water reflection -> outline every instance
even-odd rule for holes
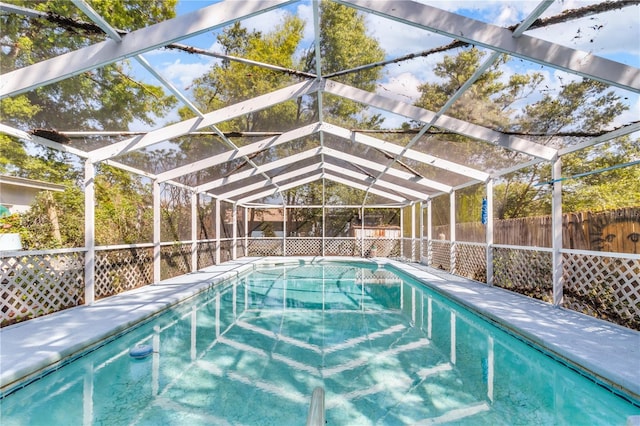
[[[77,424],[304,424],[311,392],[317,385],[326,388],[326,417],[329,424],[416,424],[439,423],[502,424],[624,424],[627,416],[640,413],[638,409],[485,322],[411,280],[399,277],[388,270],[329,265],[298,267],[281,267],[258,271],[234,283],[208,290],[189,305],[184,304],[2,400],[3,424]],[[154,351],[147,359],[135,360],[128,355],[129,348],[140,343],[152,344]]]

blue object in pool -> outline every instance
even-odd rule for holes
[[[131,349],[129,353],[129,355],[133,358],[139,359],[144,358],[148,356],[152,353],[153,353],[153,349],[151,345],[137,345]]]

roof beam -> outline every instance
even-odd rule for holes
[[[373,194],[378,195],[397,202],[402,203],[406,203],[410,201],[406,198],[384,191],[374,188],[369,188],[369,186],[355,182],[349,179],[343,178],[330,173],[325,173],[323,177],[327,179],[337,183],[343,184],[350,187],[364,191],[368,191]]]
[[[558,152],[554,149],[526,139],[504,134],[485,127],[460,120],[450,116],[442,115],[434,122],[433,126],[451,131],[466,137],[501,146],[507,149],[547,160],[551,160]],[[436,113],[381,95],[366,91],[334,81],[327,80],[324,84],[324,90],[328,93],[342,97],[415,120],[429,123],[436,117]]]
[[[217,3],[193,12],[134,31],[122,37],[122,41],[108,40],[85,47],[2,75],[0,79],[0,99],[22,93],[44,85],[50,84],[117,61],[165,46],[171,43],[216,29],[235,21],[263,13],[291,2],[291,0],[256,0],[248,2],[225,2]]]
[[[301,153],[295,154],[257,167],[256,169],[246,170],[242,172],[237,172],[230,175],[198,186],[193,189],[198,193],[203,192],[236,182],[282,167],[299,162],[306,159],[319,155],[321,151],[320,147],[307,150]]]
[[[299,186],[321,179],[323,176],[323,172],[318,172],[318,173],[302,179],[280,186],[280,192]],[[238,204],[242,204],[273,195],[278,191],[274,189],[263,191],[246,197],[238,200],[237,201]]]
[[[226,192],[219,195],[220,198],[231,198],[243,195],[268,186],[272,186],[284,181],[316,171],[321,170],[323,166],[319,163],[318,163],[304,167],[285,173],[279,175],[271,179],[271,181],[266,180],[252,184],[246,185],[241,188]]]
[[[573,152],[584,149],[588,147],[602,143],[612,139],[624,136],[635,132],[640,130],[640,122],[635,122],[630,124],[623,126],[612,131],[596,137],[586,142],[570,146],[564,148],[559,151],[559,155],[566,155]]]
[[[638,93],[640,93],[640,69],[596,56],[588,52],[581,51],[526,35],[515,37],[511,30],[469,18],[426,5],[410,1],[396,2],[383,2],[372,0],[338,0],[341,3],[403,23],[473,44],[562,70]]]
[[[377,178],[373,183],[374,187],[377,186],[390,190],[397,193],[406,194],[414,200],[426,200],[429,196],[429,194],[419,192],[406,187],[402,186],[386,181]],[[331,163],[323,163],[323,169],[336,172],[361,181],[369,182],[373,179],[365,174],[349,170]]]
[[[427,165],[442,169],[480,181],[487,181],[489,174],[463,165],[438,158],[415,150],[410,149],[405,152],[405,157],[427,164]],[[382,150],[397,155],[404,151],[404,147],[400,146],[375,138],[365,135],[356,133],[346,129],[333,125],[327,123],[323,123],[320,130],[327,133]]]
[[[240,147],[236,150],[229,151],[201,160],[158,174],[159,181],[164,181],[195,172],[229,161],[256,153],[314,133],[318,132],[320,126],[318,122],[310,125],[304,126],[277,136],[264,139],[255,143]]]
[[[429,189],[450,193],[453,187],[435,181],[417,176],[407,172],[391,168],[386,172],[391,176],[406,180]],[[344,153],[331,148],[323,147],[322,152],[326,155],[355,164],[362,167],[368,168],[372,170],[380,172],[385,170],[385,165],[356,156]]]
[[[131,138],[90,152],[92,162],[98,162],[134,151],[154,144],[172,139],[240,116],[264,109],[269,107],[316,91],[318,86],[314,80],[295,84],[249,100],[237,103],[206,114],[202,117],[197,117],[186,120],[157,129],[143,135]]]

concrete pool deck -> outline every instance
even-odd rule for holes
[[[392,267],[425,282],[437,291],[450,297],[467,308],[481,313],[504,328],[527,339],[551,352],[558,358],[585,371],[590,375],[640,403],[640,333],[626,328],[501,289],[492,287],[419,264],[405,263],[383,258],[369,259],[337,257],[269,257],[265,258],[241,258],[100,300],[92,305],[77,307],[0,329],[0,392],[4,394],[104,340],[117,335],[133,325],[152,316],[157,312],[195,295],[215,284],[231,279],[260,265],[298,263],[302,260],[309,262],[354,261],[371,262]]]

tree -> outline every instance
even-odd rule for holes
[[[320,31],[321,37],[319,41],[322,74],[326,75],[343,70],[379,62],[384,59],[385,53],[376,40],[368,35],[364,17],[358,13],[356,9],[333,2],[323,1],[320,5]],[[366,107],[353,101],[330,96],[326,96],[323,102],[323,110],[331,119],[347,126],[357,126],[358,121],[363,120],[369,121],[374,127],[382,123],[380,116],[368,117],[359,116]],[[382,69],[378,66],[335,77],[337,81],[369,91],[374,91],[376,82],[382,77]],[[305,60],[305,71],[316,73],[316,53],[313,47],[307,54]],[[310,109],[317,114],[317,108],[314,104]]]
[[[603,83],[584,79],[564,84],[555,96],[544,92],[541,98],[519,109],[518,102],[538,93],[543,80],[542,75],[538,73],[511,75],[505,84],[500,67],[507,59],[503,57],[492,65],[446,113],[452,116],[498,130],[522,134],[540,144],[558,146],[556,135],[563,132],[577,132],[596,134],[611,125],[614,119],[628,108],[616,93]],[[550,180],[550,165],[540,164],[504,176],[495,186],[495,201],[496,217],[500,219],[533,215],[548,214],[550,210],[550,186],[539,183]],[[457,56],[447,56],[435,67],[434,74],[440,78],[441,82],[425,83],[419,87],[421,95],[415,105],[431,110],[437,111],[473,73],[481,63],[485,54],[474,48],[461,51]],[[527,157],[517,153],[497,151],[490,146],[460,136],[447,134],[431,136],[430,153],[469,165],[481,164],[480,169],[499,169],[509,164],[527,161]],[[624,140],[616,140],[604,147],[600,147],[598,157],[602,168],[637,158],[637,152],[626,148]],[[563,174],[573,175],[587,165],[594,166],[588,159],[597,151],[582,150],[563,159]],[[576,200],[589,192],[586,187],[570,182],[566,188],[571,195],[567,198],[568,205],[577,206]],[[567,146],[584,139],[562,137],[563,146]],[[629,171],[616,171],[617,176],[622,176]],[[612,193],[622,192],[622,185],[619,191],[609,188]],[[432,170],[425,170],[426,175],[436,173]]]
[[[319,42],[322,60],[322,70],[324,74],[355,66],[378,62],[384,58],[384,53],[375,39],[367,35],[363,17],[354,9],[331,2],[322,1],[321,6],[321,38]],[[265,34],[243,28],[239,22],[225,29],[217,38],[225,54],[279,65],[286,68],[293,68],[312,73],[316,72],[315,53],[312,49],[304,54],[301,60],[296,60],[303,31],[303,22],[295,16],[285,16],[280,24],[272,31]],[[208,111],[293,84],[299,77],[279,71],[275,71],[228,60],[224,60],[210,68],[208,73],[194,82],[193,93],[199,108]],[[317,120],[317,100],[314,95],[302,100],[290,101],[220,124],[220,129],[227,131],[265,131],[292,128]],[[326,116],[330,116],[332,121],[355,126],[360,122],[380,124],[378,117],[367,117],[363,106],[353,102],[325,96],[323,104]],[[317,146],[319,142],[317,136],[309,136],[260,154],[260,161],[267,162]],[[322,200],[322,184],[318,182],[287,191],[285,195],[287,204],[320,204]],[[336,78],[341,81],[368,90],[373,90],[382,73],[380,67]],[[248,166],[243,159],[220,166],[218,174]],[[186,142],[180,146],[184,150],[207,150],[207,143],[193,144]],[[343,144],[325,135],[325,139],[335,144]],[[183,110],[183,117],[189,117],[191,112]]]
[[[151,124],[175,105],[177,99],[166,94],[161,87],[140,82],[131,78],[132,70],[127,61],[122,61],[0,101],[0,110],[6,122],[25,131],[32,131],[40,128],[49,129],[62,125],[71,130],[126,130],[135,120]],[[0,15],[0,27],[2,31],[0,57],[5,70],[17,69],[106,39],[106,35],[81,21],[86,18],[71,2],[43,1],[13,1],[17,5],[47,13],[47,17],[36,18],[14,14]],[[60,239],[62,246],[84,246],[82,226],[83,202],[79,185],[79,162],[69,155],[51,149],[31,146],[4,135],[0,135],[0,173],[66,184],[67,190],[62,194],[54,194],[53,201],[58,217],[62,222],[60,228],[63,234]],[[114,27],[123,31],[131,31],[175,16],[176,0],[103,0],[92,2],[92,7]],[[31,230],[33,247],[46,248],[57,245],[37,218],[38,212],[51,208],[49,200],[39,198],[31,213],[25,216],[22,223]],[[116,180],[112,174],[101,178],[110,181],[110,199],[115,200],[114,193],[126,193],[131,181],[121,175]],[[122,216],[113,219],[120,223],[136,223],[136,212],[128,208],[110,212]],[[103,243],[112,243],[114,234],[108,231],[111,224],[105,224],[105,229],[97,229],[97,234],[111,237]],[[105,213],[99,208],[95,214],[99,217]]]

